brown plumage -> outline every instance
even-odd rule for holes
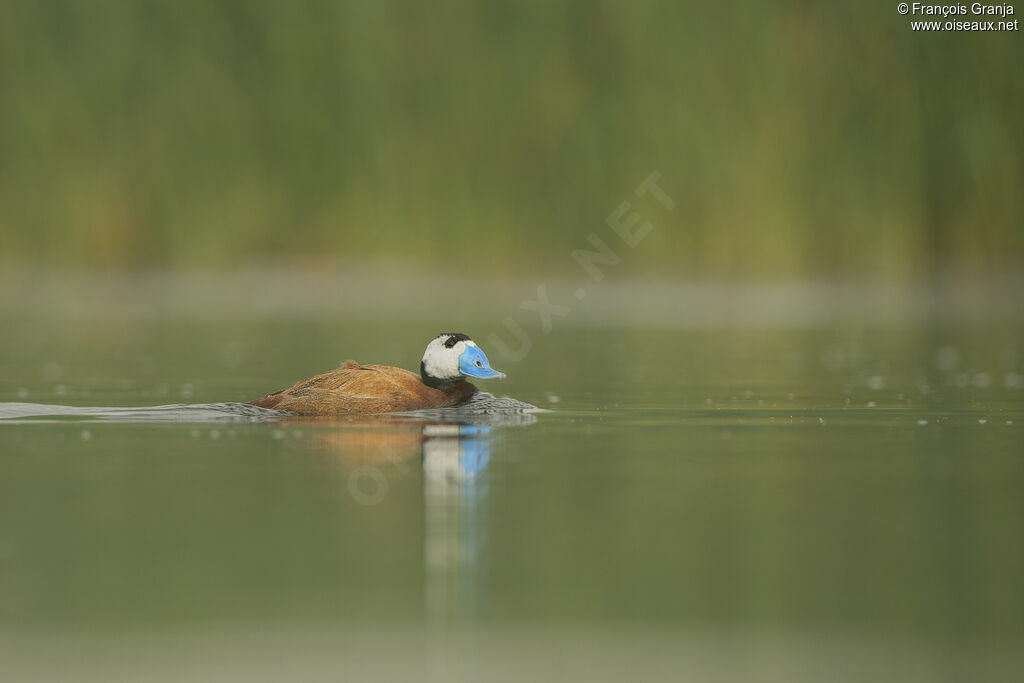
[[[353,360],[348,360],[335,370],[314,376],[288,388],[249,402],[252,405],[311,416],[332,416],[399,412],[456,406],[468,400],[478,389],[461,378],[436,388],[426,385],[419,375],[397,367],[371,364],[361,365]]]

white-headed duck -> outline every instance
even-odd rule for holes
[[[467,335],[459,333],[443,333],[429,343],[421,360],[419,375],[401,368],[376,364],[362,365],[353,360],[345,361],[339,368],[297,383],[291,387],[251,401],[251,405],[311,416],[332,416],[399,412],[456,406],[465,402],[479,390],[464,378],[505,378],[503,374],[491,368],[485,354]]]

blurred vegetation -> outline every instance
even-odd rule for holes
[[[1021,34],[919,34],[888,4],[779,2],[337,2],[96,0],[5,2],[0,11],[0,259],[10,262],[132,266],[224,265],[310,259],[384,260],[500,273],[564,262],[592,231],[619,245],[603,221],[620,202],[629,199],[659,228],[621,264],[624,271],[668,277],[794,276],[845,273],[891,276],[1020,267],[1024,253],[1024,90]],[[669,215],[631,190],[655,168],[679,206]]]

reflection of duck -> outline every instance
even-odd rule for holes
[[[380,365],[361,365],[353,360],[346,361],[340,368],[300,382],[291,387],[252,401],[252,405],[306,415],[343,415],[400,412],[456,406],[468,401],[479,390],[463,378],[504,378],[503,374],[492,369],[484,353],[466,334],[446,333],[440,335],[429,343],[422,358],[419,376],[402,368]]]
[[[426,477],[443,488],[451,483],[456,485],[470,483],[477,479],[486,467],[490,457],[490,426],[478,425],[430,424],[424,426],[423,467]]]
[[[481,556],[488,536],[487,507],[484,503],[488,492],[486,469],[490,459],[491,427],[486,425],[433,424],[424,426],[423,458],[424,546],[426,577],[426,604],[429,618],[439,624],[478,613],[480,596],[477,590]]]
[[[312,432],[311,442],[319,449],[335,455],[339,461],[347,465],[373,464],[377,465],[394,464],[413,460],[422,452],[423,436],[421,425],[413,423],[408,425],[392,424],[370,425],[347,425],[342,428]]]
[[[466,425],[450,422],[412,419],[405,421],[389,420],[387,415],[374,416],[330,423],[333,429],[311,432],[311,443],[318,449],[336,456],[338,461],[346,465],[372,465],[397,464],[422,456],[423,468],[429,479],[459,483],[471,482],[486,468],[490,454],[489,440],[492,429],[491,425]],[[325,424],[305,418],[308,425]],[[304,418],[294,418],[301,422]]]

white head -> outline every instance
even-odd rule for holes
[[[435,388],[442,387],[465,377],[471,377],[484,379],[495,378],[505,378],[504,374],[492,369],[484,353],[467,335],[459,333],[443,333],[429,343],[421,361],[421,377],[424,383]]]

